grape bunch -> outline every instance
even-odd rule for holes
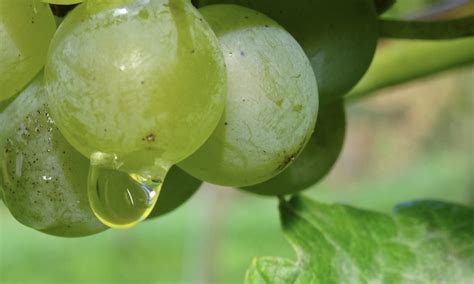
[[[342,150],[346,125],[343,95],[357,83],[367,69],[373,56],[377,39],[377,8],[372,0],[303,1],[189,0],[3,0],[0,4],[0,72],[0,197],[16,219],[27,226],[48,234],[67,237],[76,237],[94,234],[110,228],[128,228],[148,218],[161,216],[172,211],[189,199],[204,182],[237,188],[260,195],[278,196],[296,193],[314,185],[330,171]],[[66,16],[51,11],[70,11]]]

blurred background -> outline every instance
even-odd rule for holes
[[[246,270],[254,256],[276,255],[291,258],[295,257],[280,230],[276,199],[255,196],[231,189],[205,185],[192,199],[178,210],[164,217],[143,223],[129,230],[109,230],[99,235],[80,239],[63,239],[42,234],[26,227],[15,221],[0,202],[0,283],[237,283],[242,283]],[[307,195],[324,202],[340,202],[367,209],[388,212],[399,202],[421,199],[434,199],[474,205],[474,66],[446,72],[382,91],[371,97],[348,105],[348,132],[343,153],[331,174],[322,182],[307,191]],[[427,17],[438,9],[444,9],[456,1],[399,0],[387,15],[397,17]]]

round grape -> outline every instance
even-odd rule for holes
[[[246,186],[266,181],[284,170],[300,153],[311,136],[315,124],[318,107],[318,96],[316,79],[308,59],[301,48],[291,35],[275,22],[264,15],[252,10],[234,5],[213,5],[199,10],[218,36],[227,67],[228,87],[228,94],[225,112],[217,128],[208,141],[194,154],[179,164],[181,168],[196,178],[215,184],[230,186]]]
[[[212,133],[223,113],[227,88],[224,62],[217,39],[208,25],[188,0],[159,0],[141,1],[122,0],[110,2],[92,1],[79,5],[65,19],[53,39],[45,71],[45,78],[53,115],[66,139],[80,152],[91,160],[88,188],[91,205],[97,217],[108,226],[124,228],[129,227],[145,219],[155,204],[166,173],[172,165],[187,157],[201,146]],[[122,184],[117,182],[114,169],[129,173],[131,179]],[[112,187],[140,183],[142,190],[117,190]]]
[[[158,159],[168,167],[186,157],[202,145],[215,128],[224,108],[226,89],[225,67],[217,39],[197,11],[186,1],[151,0],[147,1],[117,1],[112,4],[104,3],[98,5],[94,2],[81,4],[68,15],[53,39],[45,72],[45,79],[53,114],[61,131],[74,147],[87,157],[97,152],[117,155],[125,161],[123,167],[134,168],[154,164]]]
[[[2,173],[0,179],[3,189],[3,199],[13,216],[20,222],[29,227],[54,235],[69,237],[76,237],[94,234],[107,229],[96,218],[89,206],[86,189],[89,161],[72,148],[61,135],[49,113],[46,103],[46,95],[42,86],[42,76],[38,76],[2,114],[0,122],[5,123],[6,129],[0,133],[0,168]]]
[[[0,132],[0,164],[6,167],[0,166],[0,199],[4,200],[14,217],[23,224],[48,234],[66,237],[76,237],[90,235],[107,229],[96,218],[90,208],[87,196],[87,177],[89,169],[89,161],[69,145],[58,130],[49,112],[42,84],[40,75],[0,116],[0,123],[7,125],[5,131]],[[178,168],[174,166],[170,171],[162,188],[159,199],[150,217],[158,217],[176,209],[196,192],[202,182],[188,175]],[[123,172],[117,171],[113,175],[119,183],[129,181],[129,176]],[[135,183],[131,187],[139,187]]]

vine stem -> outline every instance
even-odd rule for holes
[[[389,87],[448,70],[474,64],[474,38],[464,38],[462,39],[439,41],[415,41],[411,40],[395,41],[382,44],[377,52],[375,59],[368,71],[359,83],[346,95],[345,100],[348,102],[353,102],[369,96],[377,94],[375,91]]]
[[[436,40],[451,39],[474,36],[474,15],[461,18],[442,21],[410,21],[387,19],[380,19],[379,22],[380,37],[404,39],[415,39]]]

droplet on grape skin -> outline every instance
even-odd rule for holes
[[[160,167],[160,170],[154,171],[155,175],[145,174],[127,173],[118,169],[120,166],[119,159],[114,155],[95,153],[91,159],[91,164],[88,182],[88,193],[90,205],[92,210],[98,219],[104,224],[113,228],[129,228],[139,223],[147,218],[152,211],[158,199],[164,180],[167,171]]]

